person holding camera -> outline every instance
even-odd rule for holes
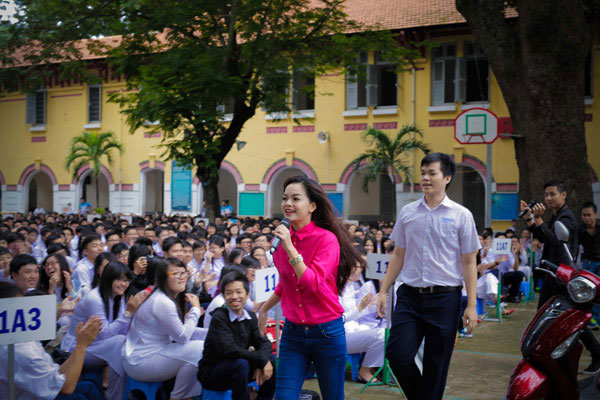
[[[566,205],[567,187],[564,182],[557,180],[551,180],[544,185],[544,200],[546,204],[552,211],[552,215],[548,223],[544,222],[543,217],[546,207],[539,202],[531,206],[521,200],[521,211],[526,211],[522,218],[527,221],[527,225],[534,236],[540,240],[544,245],[542,253],[542,260],[547,260],[557,265],[562,263],[571,264],[568,256],[564,250],[553,229],[556,221],[560,221],[569,230],[569,240],[567,244],[570,252],[575,258],[578,248],[578,240],[577,233],[578,225],[574,212]],[[588,373],[594,373],[600,370],[600,345],[588,328],[581,334],[581,341],[592,356],[592,362],[584,371]],[[559,294],[566,295],[566,289],[558,285],[553,277],[548,274],[544,274],[539,298],[538,309],[542,307],[552,296]]]

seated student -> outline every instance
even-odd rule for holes
[[[10,278],[10,264],[12,260],[12,256],[9,250],[5,246],[0,246],[0,282],[4,281],[8,281]]]
[[[274,370],[270,359],[273,359],[271,343],[260,334],[256,315],[243,308],[249,296],[249,285],[246,276],[238,272],[232,272],[223,275],[221,282],[221,291],[224,295],[226,307],[217,308],[212,313],[212,321],[206,338],[203,357],[198,366],[198,379],[206,389],[218,391],[232,390],[232,399],[237,400],[248,400],[248,382],[255,380],[260,386],[257,399],[272,399],[275,391],[275,383]],[[248,350],[251,345],[255,350]]]
[[[13,281],[21,290],[24,293],[37,287],[39,276],[39,268],[34,257],[26,254],[20,254],[13,258],[10,264],[10,274]]]
[[[15,384],[15,394],[17,399],[98,400],[104,398],[92,382],[78,382],[84,361],[86,350],[100,332],[102,323],[99,317],[93,315],[84,324],[80,322],[75,328],[77,343],[70,355],[62,365],[56,364],[45,350],[39,341],[20,343],[14,344],[15,358]],[[0,377],[0,398],[8,399],[8,380],[6,367],[8,360],[7,346],[3,344],[0,348]],[[22,293],[16,285],[6,282],[0,282],[0,298],[21,297]]]
[[[125,302],[125,294],[131,279],[131,274],[127,266],[116,261],[108,264],[103,270],[98,288],[92,289],[75,307],[71,320],[71,324],[62,341],[61,349],[65,351],[72,351],[77,344],[76,327],[79,322],[87,320],[90,316],[95,315],[99,316],[102,322],[102,330],[87,350],[85,357],[85,369],[102,369],[107,362],[109,366],[108,385],[107,395],[109,399],[122,399],[125,379],[121,356],[121,350],[131,318],[147,294],[143,292]]]
[[[198,320],[202,312],[197,295],[184,293],[189,275],[184,264],[177,258],[152,260],[155,267],[154,276],[155,286],[151,294],[143,303],[132,320],[122,352],[124,369],[128,376],[140,381],[153,382],[163,381],[176,377],[171,399],[184,399],[201,394],[201,386],[195,378],[198,362],[202,354],[206,329],[197,328]],[[186,311],[186,303],[190,303],[192,308]]]
[[[81,257],[72,275],[73,280],[77,279],[80,284],[80,292],[84,295],[91,290],[94,273],[94,265],[96,257],[103,251],[103,247],[102,243],[97,235],[86,235],[81,242]]]
[[[128,266],[132,274],[133,279],[128,290],[128,295],[134,295],[145,289],[148,286],[146,274],[147,265],[148,261],[148,257],[151,253],[150,249],[146,246],[138,244],[134,244],[129,250],[128,262]]]
[[[205,291],[214,297],[216,294],[218,287],[218,280],[221,274],[221,270],[228,259],[225,242],[222,236],[215,234],[210,237],[208,246],[208,250],[205,255],[205,266],[210,272],[215,274],[215,280],[205,283]]]
[[[225,304],[225,300],[223,294],[219,292],[212,300],[208,306],[205,313],[203,323],[203,328],[209,328],[212,317],[211,313],[216,309],[221,307]],[[237,272],[243,274],[247,276],[248,270],[245,266],[238,264],[226,264],[221,271],[223,276],[231,272]],[[247,300],[245,308],[250,311],[254,310],[253,309],[253,304],[251,300]],[[219,287],[220,285],[220,279],[219,281]]]
[[[191,244],[187,241],[182,241],[182,255],[181,259],[187,267],[192,260],[193,258],[193,249],[192,244]]]
[[[521,259],[520,254],[520,247],[517,238],[513,243],[515,244],[511,246],[511,253],[508,255],[503,257],[498,266],[498,268],[501,274],[502,286],[508,288],[508,296],[505,300],[512,303],[519,303],[519,287],[525,276],[523,272],[519,271],[519,267]],[[496,238],[506,238],[506,235],[497,233]]]
[[[364,296],[359,298],[356,294],[361,292],[356,286],[356,282],[360,282],[363,265],[357,265],[353,269],[348,281],[341,294],[340,301],[344,309],[344,326],[346,334],[347,350],[348,354],[365,353],[365,357],[358,373],[357,381],[364,383],[368,382],[372,378],[373,374],[372,368],[383,366],[384,356],[384,351],[385,329],[382,327],[377,327],[360,323],[360,318],[370,313],[369,308],[372,304],[372,300],[374,296],[371,292],[367,292]]]
[[[193,252],[193,258],[188,265],[194,269],[199,272],[204,266],[204,256],[206,252],[206,246],[204,242],[197,240],[192,244]]]
[[[43,261],[40,270],[40,275],[37,288],[49,294],[55,294],[57,298],[57,302],[61,302],[66,297],[75,295],[71,281],[71,272],[66,258],[59,254],[53,254],[48,256]]]
[[[94,265],[94,277],[92,283],[92,288],[96,288],[99,284],[102,273],[104,269],[109,262],[117,261],[115,255],[109,252],[101,252],[96,258]]]
[[[77,263],[73,258],[69,256],[70,253],[67,246],[62,244],[56,243],[54,243],[47,248],[47,255],[58,254],[62,255],[66,260],[68,264],[70,269],[72,270],[76,267]]]
[[[127,265],[129,253],[129,249],[125,243],[118,243],[111,247],[111,253],[113,253],[116,257],[117,261]]]

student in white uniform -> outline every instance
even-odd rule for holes
[[[8,281],[10,278],[10,264],[12,260],[12,256],[10,252],[7,247],[0,246],[0,281]]]
[[[360,290],[361,273],[363,268],[362,265],[357,265],[353,270],[343,291],[340,297],[340,302],[344,309],[344,325],[346,336],[347,350],[348,354],[365,353],[365,356],[357,376],[357,381],[365,383],[371,379],[373,375],[371,368],[383,366],[384,356],[384,350],[385,328],[375,328],[359,323],[358,321],[360,317],[369,313],[369,306],[372,305],[373,294],[368,293],[357,301],[357,294]]]
[[[79,283],[79,291],[84,295],[91,290],[94,273],[94,265],[96,257],[103,251],[103,245],[100,239],[97,235],[88,235],[83,238],[81,243],[82,253],[83,256],[78,263],[72,275],[73,280],[77,279]]]
[[[201,386],[196,377],[198,363],[202,354],[206,329],[196,327],[202,312],[197,295],[184,293],[189,275],[183,262],[175,258],[157,261],[155,273],[155,286],[152,293],[141,306],[132,321],[122,353],[125,372],[134,379],[147,382],[160,382],[176,377],[174,388],[171,394],[171,399],[182,399],[201,395]],[[187,310],[186,303],[191,303],[191,308]]]
[[[78,323],[86,320],[93,315],[99,316],[102,321],[102,330],[93,343],[88,347],[85,358],[85,369],[91,370],[103,368],[107,362],[109,367],[107,398],[118,400],[122,399],[125,377],[122,362],[121,351],[131,318],[144,299],[148,296],[147,292],[143,292],[133,297],[132,296],[126,304],[124,295],[129,286],[131,275],[129,268],[124,264],[115,261],[108,264],[101,275],[99,287],[92,290],[77,304],[71,318],[71,324],[62,341],[61,350],[72,351],[77,344],[76,329]]]
[[[208,306],[205,313],[203,323],[203,327],[207,329],[209,328],[212,317],[212,312],[216,309],[225,306],[225,300],[223,295],[224,294],[220,293],[216,296],[215,296]],[[247,267],[243,265],[233,264],[228,264],[221,270],[222,274],[221,275],[222,277],[232,272],[238,272],[248,277],[248,271]],[[254,307],[254,303],[249,297],[246,302],[245,309],[249,311],[253,311]],[[219,288],[221,281],[219,278]]]
[[[205,255],[205,264],[211,273],[215,273],[216,277],[214,281],[205,283],[205,291],[214,297],[218,289],[217,285],[221,275],[221,270],[224,266],[228,257],[228,254],[225,247],[224,239],[219,235],[215,234],[210,237],[209,241],[208,250]]]
[[[101,322],[98,317],[92,316],[83,324],[79,324],[76,329],[77,343],[71,354],[62,365],[56,364],[45,350],[39,341],[20,343],[14,344],[15,356],[15,397],[20,400],[41,399],[72,400],[101,400],[103,396],[92,382],[78,382],[82,368],[87,347],[92,343],[101,329]],[[6,367],[8,360],[7,345],[1,345],[0,350],[0,379],[0,399],[8,399],[8,380]],[[20,289],[14,284],[6,282],[0,282],[0,298],[22,297]]]
[[[41,264],[40,275],[37,288],[49,294],[56,294],[58,304],[65,298],[69,296],[74,296],[69,265],[65,257],[59,254],[53,254],[46,257]]]

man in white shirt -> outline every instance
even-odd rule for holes
[[[17,399],[59,399],[63,400],[84,398],[94,400],[104,398],[92,382],[78,382],[84,362],[86,349],[94,340],[102,328],[102,323],[99,317],[93,316],[77,327],[77,344],[71,354],[62,365],[56,364],[38,341],[15,344],[15,394]],[[7,346],[3,344],[0,348],[0,364],[5,367],[0,369],[0,398],[4,399],[8,398],[8,381],[6,365],[8,357]],[[21,292],[15,285],[5,282],[0,282],[0,298],[21,297]]]
[[[399,273],[402,284],[397,291],[397,300],[392,315],[392,325],[386,353],[392,369],[408,399],[430,400],[442,399],[459,320],[461,307],[461,293],[463,278],[467,291],[468,303],[464,313],[465,325],[469,334],[477,322],[476,299],[476,254],[480,247],[472,212],[446,197],[446,190],[455,173],[455,164],[447,154],[432,153],[421,160],[421,174],[420,183],[425,197],[407,205],[401,210],[391,236],[396,245],[384,280],[376,300],[378,313],[385,318],[386,295]],[[424,337],[425,341],[422,374],[414,360]]]

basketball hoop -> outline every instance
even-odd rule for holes
[[[493,112],[483,108],[473,108],[463,112],[456,117],[454,125],[454,136],[457,141],[462,144],[491,144],[499,137],[498,118]]]

